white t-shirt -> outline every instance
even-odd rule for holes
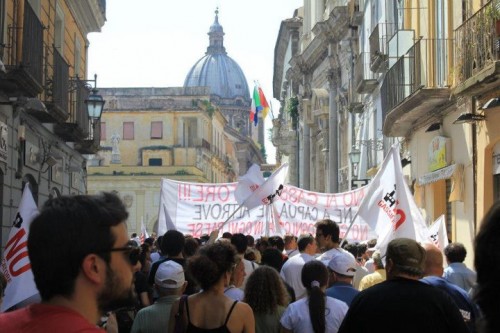
[[[302,333],[314,333],[314,332],[311,322],[309,310],[308,298],[303,298],[289,305],[281,318],[280,322],[283,327],[293,332]],[[338,330],[348,310],[346,303],[331,297],[326,297],[326,304],[325,313],[326,327],[325,332],[332,333],[338,332]]]
[[[330,260],[338,255],[342,253],[347,253],[354,258],[354,256],[349,252],[339,247],[340,248],[333,248],[327,251],[326,251],[316,258],[316,259],[322,261],[326,266]]]
[[[310,261],[314,259],[314,257],[306,253],[300,253],[299,255],[291,257],[286,261],[282,267],[280,274],[284,281],[290,285],[294,290],[296,299],[298,300],[306,296],[306,290],[301,281],[301,272],[303,267],[305,263]]]
[[[225,295],[230,298],[236,301],[242,301],[244,297],[244,293],[241,289],[237,288],[233,285],[227,287],[225,287],[224,292]]]
[[[244,280],[241,286],[240,287],[241,290],[244,290],[246,283],[250,275],[253,271],[259,267],[259,265],[258,264],[253,262],[246,259],[242,259],[244,265],[245,271],[246,276],[245,274]]]

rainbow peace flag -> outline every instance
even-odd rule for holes
[[[252,98],[252,102],[250,112],[250,121],[253,121],[255,126],[258,124],[258,113],[262,111],[262,118],[265,118],[267,116],[269,109],[269,105],[261,88],[256,86],[255,85]]]

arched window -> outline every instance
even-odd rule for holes
[[[25,174],[27,175],[24,175],[22,183],[22,188],[23,190],[27,182],[28,183],[29,183],[33,198],[36,204],[38,205],[38,184],[35,179],[33,175],[29,174]]]

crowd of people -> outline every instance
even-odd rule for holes
[[[290,235],[255,238],[249,235],[225,233],[215,242],[207,235],[198,239],[171,229],[156,238],[147,238],[141,243],[136,234],[129,236],[126,226],[128,214],[122,202],[115,194],[104,193],[96,196],[65,196],[47,201],[31,225],[28,240],[29,257],[34,277],[42,302],[0,314],[0,332],[9,332],[255,332],[259,333],[290,332],[320,333],[333,332],[470,332],[487,333],[500,331],[497,300],[500,295],[496,280],[500,257],[495,241],[500,235],[500,202],[494,205],[483,221],[475,242],[475,272],[464,264],[467,253],[462,243],[451,243],[443,250],[430,243],[420,244],[411,239],[398,238],[391,241],[383,252],[376,248],[376,240],[360,243],[341,242],[338,224],[327,218],[316,223],[316,234]],[[6,287],[0,274],[0,287]]]

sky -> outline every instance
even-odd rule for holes
[[[273,97],[272,85],[274,57],[274,49],[282,20],[292,17],[294,10],[302,5],[302,0],[167,0],[107,0],[106,9],[107,20],[100,33],[89,33],[88,70],[89,79],[98,74],[97,87],[178,87],[183,85],[186,75],[197,60],[204,56],[209,42],[207,33],[215,17],[215,9],[219,7],[219,22],[224,30],[224,45],[229,56],[239,64],[247,78],[249,89],[253,89],[254,81],[258,81],[268,99]],[[275,163],[275,150],[268,138],[268,130],[272,126],[270,113],[266,122],[266,141],[267,163]],[[279,103],[276,99],[272,101],[274,117],[278,115]]]

